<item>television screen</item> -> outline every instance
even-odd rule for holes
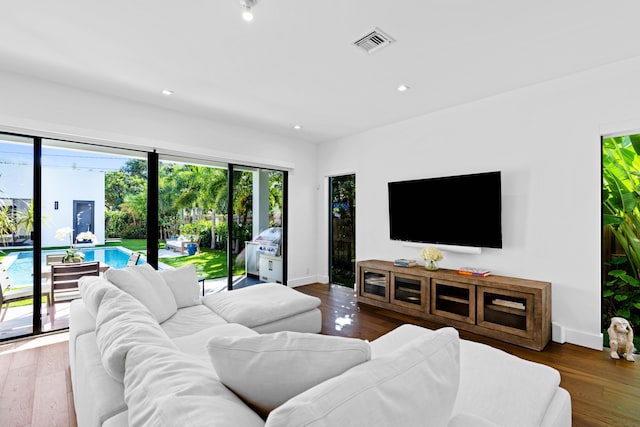
[[[390,233],[391,240],[451,245],[494,248],[502,248],[501,193],[501,172],[492,172],[414,180],[393,182],[388,183]]]

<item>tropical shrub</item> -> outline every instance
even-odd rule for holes
[[[205,219],[201,219],[190,223],[184,224],[180,226],[180,235],[192,235],[200,237],[200,247],[211,247],[211,222]]]
[[[618,316],[625,317],[636,326],[640,324],[640,157],[640,135],[625,136],[603,139],[602,163],[603,167],[602,208],[602,217],[605,237],[612,235],[613,243],[605,246],[603,270],[603,320],[602,325],[605,330],[611,317]]]
[[[105,211],[106,235],[109,238],[138,239],[142,239],[146,238],[146,221],[139,220],[135,223],[130,213],[122,211],[116,211],[108,210]]]

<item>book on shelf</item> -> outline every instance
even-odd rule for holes
[[[485,269],[472,267],[461,267],[455,271],[458,272],[456,273],[463,275],[479,277],[485,277],[490,275],[491,273],[490,271]]]
[[[394,265],[399,266],[405,267],[409,267],[417,265],[417,264],[416,260],[412,259],[398,259],[394,260]]]

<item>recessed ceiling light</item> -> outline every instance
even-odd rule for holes
[[[241,0],[240,2],[243,7],[242,17],[245,21],[250,22],[252,21],[254,17],[253,12],[253,8],[257,4],[257,0]]]
[[[166,89],[163,89],[161,93],[168,96],[173,94],[174,92],[170,90]]]
[[[410,87],[406,85],[402,84],[397,87],[397,91],[402,92],[404,92],[410,89]]]
[[[293,129],[297,130],[301,130],[302,128],[302,126],[300,125],[295,125],[294,124]]]

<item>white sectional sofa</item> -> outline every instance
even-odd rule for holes
[[[459,339],[453,327],[434,331],[413,325],[404,325],[370,343],[359,339],[320,335],[319,300],[278,284],[265,284],[199,298],[195,269],[186,267],[161,273],[143,265],[106,273],[104,278],[86,277],[79,285],[83,298],[72,303],[69,348],[74,401],[79,426],[383,426],[571,426],[571,403],[569,394],[559,386],[559,372],[546,366],[526,361],[489,346]]]

